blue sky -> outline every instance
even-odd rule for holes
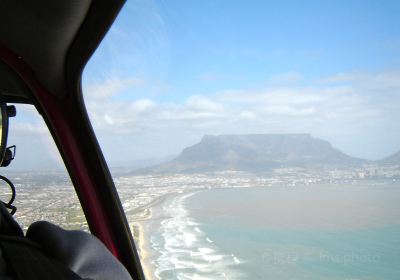
[[[93,59],[86,72],[87,77],[98,77],[93,68],[109,69],[109,60],[114,61],[110,68],[120,76],[141,76],[146,79],[167,84],[174,89],[167,95],[153,97],[164,101],[177,100],[195,94],[200,94],[226,89],[227,85],[234,88],[258,86],[271,76],[289,72],[301,73],[306,80],[312,80],[341,72],[356,71],[381,71],[391,69],[397,69],[400,63],[400,19],[400,5],[398,1],[171,1],[163,2],[141,1],[129,1],[125,7],[107,38]],[[219,77],[211,83],[200,83],[198,77]]]
[[[113,26],[85,69],[83,79],[84,95],[89,114],[106,157],[113,166],[147,158],[161,158],[179,153],[182,149],[199,141],[204,134],[283,133],[308,133],[331,142],[334,146],[351,155],[371,159],[378,159],[400,150],[400,1],[173,1],[129,0]],[[15,126],[26,138],[27,126],[30,132],[46,134],[43,124],[27,122],[33,113],[28,109],[22,109],[26,113]],[[43,154],[55,155],[53,148]]]

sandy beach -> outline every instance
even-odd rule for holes
[[[152,247],[149,240],[150,230],[151,226],[155,223],[159,223],[166,218],[163,214],[160,208],[166,199],[179,195],[195,191],[196,190],[189,190],[184,192],[180,191],[164,194],[150,202],[148,204],[133,210],[128,213],[129,221],[136,245],[145,277],[148,280],[153,280],[160,279],[154,274],[155,270],[155,266],[153,262],[157,255],[157,254]]]
[[[154,275],[154,268],[152,262],[151,263],[153,253],[151,251],[149,242],[144,237],[146,234],[144,227],[141,222],[136,222],[131,225],[131,229],[133,233],[137,249],[139,254],[142,267],[145,277],[145,279],[151,280],[156,279]]]

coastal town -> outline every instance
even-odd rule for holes
[[[287,168],[276,169],[264,174],[254,174],[231,171],[197,174],[141,175],[120,175],[114,178],[128,221],[132,224],[136,221],[149,218],[149,207],[166,195],[213,188],[254,187],[285,187],[290,188],[302,186],[311,187],[315,185],[321,186],[330,184],[347,186],[352,185],[358,186],[365,185],[378,187],[384,185],[399,185],[400,179],[400,165],[379,166],[375,165],[366,165],[358,168],[332,169],[327,168],[321,169]],[[66,173],[58,172],[19,172],[9,174],[8,178],[14,182],[17,192],[16,200],[14,204],[18,209],[15,216],[25,231],[32,222],[39,220],[47,220],[67,229],[80,229],[88,231],[88,227],[78,199],[70,181]],[[5,201],[10,194],[4,185],[2,197]]]

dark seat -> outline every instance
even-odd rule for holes
[[[48,222],[42,221],[36,222],[31,225],[28,230],[25,237],[23,231],[4,206],[0,202],[0,279],[9,280],[18,280],[33,279],[37,280],[56,279],[60,280],[81,279],[106,280],[107,279],[132,280],[129,274],[122,264],[117,260],[97,238],[90,234],[82,231],[68,231]]]

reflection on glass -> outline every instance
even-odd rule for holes
[[[400,97],[400,32],[399,1],[300,1],[208,1],[181,1],[137,0],[127,4],[85,71],[83,88],[89,115],[112,171],[129,221],[132,225],[147,279],[303,279],[326,280],[365,279],[400,280],[400,240],[400,148],[399,111]]]

